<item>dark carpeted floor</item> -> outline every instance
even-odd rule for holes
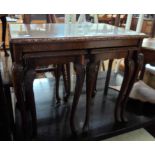
[[[45,78],[41,79],[36,79],[34,83],[34,87],[36,106],[37,115],[38,131],[38,136],[33,140],[98,140],[132,130],[142,127],[151,121],[150,116],[144,117],[144,112],[146,112],[148,108],[144,105],[138,102],[132,101],[134,100],[129,100],[127,107],[129,118],[129,122],[125,124],[119,124],[115,123],[114,118],[114,112],[115,102],[119,93],[115,90],[109,89],[107,97],[104,97],[103,94],[104,85],[106,73],[101,72],[98,77],[97,86],[97,93],[91,105],[89,127],[89,132],[83,136],[82,129],[83,124],[84,124],[86,96],[85,91],[85,84],[84,84],[82,93],[79,102],[76,113],[75,122],[77,130],[77,136],[73,138],[70,129],[69,120],[71,107],[73,98],[73,92],[70,97],[68,102],[66,103],[62,100],[60,106],[56,106],[56,100],[54,95],[55,89],[55,81],[53,78],[49,79]],[[61,79],[60,86],[60,94],[61,98],[63,98],[64,91],[63,87],[63,83]],[[20,116],[17,110],[17,126],[20,127]],[[111,84],[115,85],[114,75],[112,73]],[[20,138],[20,131],[18,131],[19,140]],[[151,118],[154,118],[152,114]],[[73,84],[75,83],[75,78]]]

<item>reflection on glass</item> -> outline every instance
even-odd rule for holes
[[[103,36],[122,35],[136,35],[140,33],[138,33],[130,30],[126,30],[123,28],[112,26],[113,25],[104,24],[96,23],[98,24],[92,23],[85,22],[87,23],[77,24],[29,24],[14,24],[10,26],[11,28],[11,33],[14,37],[19,38],[29,37],[34,38],[53,38],[72,37],[81,37]]]

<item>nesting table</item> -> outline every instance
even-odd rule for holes
[[[143,63],[143,54],[141,54],[141,49],[143,38],[147,37],[144,33],[139,33],[132,31],[126,31],[125,29],[106,24],[99,24],[86,23],[82,24],[10,24],[10,42],[13,61],[13,79],[15,91],[17,97],[17,101],[20,106],[22,119],[23,132],[26,132],[26,105],[25,101],[28,96],[30,104],[34,110],[32,113],[35,120],[36,119],[34,99],[33,91],[32,87],[35,76],[35,67],[38,66],[53,64],[63,64],[73,62],[76,73],[76,83],[73,100],[70,121],[71,129],[74,134],[76,134],[76,124],[74,123],[74,119],[76,110],[83,85],[85,76],[86,74],[86,113],[85,122],[83,127],[83,131],[87,131],[89,128],[90,105],[92,100],[92,96],[98,70],[98,65],[101,60],[125,58],[125,71],[123,83],[117,100],[114,115],[117,122],[126,122],[127,120],[125,113],[125,107],[127,99],[141,67]],[[34,128],[37,128],[36,124]]]

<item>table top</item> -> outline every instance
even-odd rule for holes
[[[33,42],[37,42],[60,41],[76,41],[95,40],[105,40],[124,39],[143,38],[148,37],[143,33],[137,33],[137,32],[114,26],[102,23],[97,24],[91,23],[84,23],[82,24],[10,24],[10,37],[12,42],[16,43],[31,42],[33,39]]]
[[[155,38],[145,38],[143,41],[142,47],[152,50],[155,50]]]

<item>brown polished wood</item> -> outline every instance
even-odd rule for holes
[[[152,37],[152,39],[155,35],[155,15],[153,15],[153,24],[152,25],[150,37]]]
[[[128,67],[131,72],[137,73],[138,68],[136,69],[135,67],[140,65],[142,61],[138,61],[141,44],[143,38],[146,37],[145,34],[139,33],[132,31],[126,31],[125,29],[105,24],[97,24],[87,23],[85,24],[22,24],[18,24],[10,25],[10,34],[12,47],[14,58],[14,75],[14,84],[18,101],[23,109],[23,114],[25,108],[23,92],[22,93],[23,74],[24,66],[23,61],[28,60],[26,61],[33,60],[33,65],[47,65],[52,62],[52,64],[66,64],[66,62],[74,62],[77,76],[77,80],[75,89],[70,121],[72,132],[76,134],[76,128],[74,122],[74,118],[76,109],[80,95],[82,86],[83,84],[85,68],[86,66],[86,86],[87,90],[86,111],[86,116],[84,126],[83,128],[86,132],[89,128],[89,117],[90,105],[92,101],[92,92],[93,92],[96,75],[98,68],[98,63],[102,60],[112,59],[125,57],[128,61],[127,62]],[[126,90],[123,94],[119,94],[120,98],[116,105],[122,110],[118,114],[118,120],[123,121],[125,120],[124,109],[125,105],[125,101],[130,91],[129,83],[131,87],[136,76],[137,75],[132,73],[130,77],[124,77],[130,82],[124,82],[124,86]],[[85,60],[89,60],[88,62]]]
[[[117,26],[121,25],[120,24],[120,14],[117,14],[116,16],[114,25]]]
[[[55,14],[46,14],[46,22],[49,23],[57,23],[57,20]],[[30,24],[32,20],[31,19],[31,14],[24,14],[23,17],[23,23],[28,24]]]
[[[111,71],[112,69],[113,59],[111,59],[110,61],[109,59],[108,68],[106,79],[104,93],[104,95],[107,95],[108,91],[108,88],[110,80]]]
[[[154,19],[152,18],[144,18],[141,32],[145,33],[151,37],[152,37],[154,24]],[[136,30],[137,25],[138,21],[138,17],[133,17],[132,20],[131,26],[131,30]]]
[[[121,26],[122,28],[123,24],[125,24],[127,18],[127,14],[106,14],[102,16],[97,17],[99,18],[98,19],[100,23],[104,23],[111,24],[117,26]]]

